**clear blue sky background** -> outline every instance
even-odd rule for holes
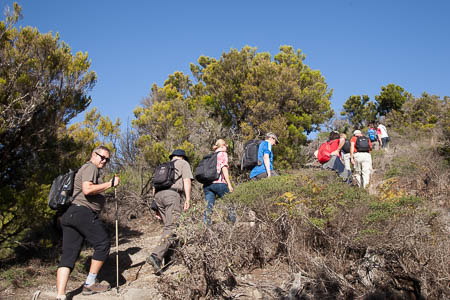
[[[93,99],[90,108],[95,107],[105,116],[109,116],[113,120],[119,117],[124,125],[134,118],[133,111],[149,93],[151,85],[155,83],[161,86],[168,75],[181,70],[190,76],[189,63],[196,62],[200,54],[218,58],[232,48],[240,49],[246,45],[257,47],[259,52],[270,52],[272,56],[278,53],[280,45],[290,45],[306,54],[305,63],[313,69],[320,69],[333,93],[332,108],[337,112],[341,111],[343,104],[349,96],[367,94],[373,101],[375,95],[379,94],[382,86],[392,83],[399,85],[415,96],[419,96],[424,92],[441,96],[450,96],[450,0],[374,0],[244,1],[186,1],[42,0],[23,0],[17,2],[22,6],[24,18],[19,25],[37,27],[40,32],[59,32],[61,39],[70,45],[74,53],[78,51],[87,52],[92,62],[92,68],[98,75],[98,82],[91,94]],[[9,0],[0,0],[1,8],[14,2]],[[83,113],[76,121],[84,119]]]

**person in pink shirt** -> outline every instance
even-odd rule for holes
[[[233,188],[230,180],[229,173],[228,157],[227,152],[228,144],[222,139],[218,139],[213,147],[214,152],[219,152],[217,156],[217,172],[220,173],[218,180],[214,181],[210,184],[203,187],[207,204],[207,208],[204,214],[204,219],[205,223],[209,225],[211,222],[210,217],[217,197],[222,198],[226,193],[233,192]]]

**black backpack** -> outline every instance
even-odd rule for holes
[[[75,196],[73,196],[74,184],[75,176],[77,172],[70,169],[67,173],[60,175],[56,178],[54,180],[51,186],[50,192],[48,198],[48,205],[52,210],[56,210],[60,212],[64,212],[71,204]],[[78,194],[82,191],[81,191],[76,194]]]
[[[344,144],[342,148],[342,150],[345,154],[350,153],[351,144],[349,140],[347,139],[346,139]]]
[[[262,162],[258,161],[258,153],[259,145],[260,145],[262,141],[260,140],[249,140],[244,146],[244,152],[242,157],[241,166],[241,170],[246,169],[251,169],[256,166],[262,164]]]
[[[209,184],[219,179],[221,172],[217,173],[217,157],[218,153],[223,151],[219,151],[207,155],[203,157],[196,169],[195,172],[195,179],[201,183],[204,184]]]
[[[175,161],[170,161],[168,162],[162,163],[155,168],[153,179],[153,185],[157,192],[158,191],[168,189],[178,180],[181,176],[179,178],[175,179],[175,164],[174,166]]]
[[[356,146],[356,150],[359,152],[369,152],[370,150],[369,138],[368,138],[365,136],[359,136],[357,138],[355,146]]]

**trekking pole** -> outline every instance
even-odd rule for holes
[[[118,234],[118,200],[116,194],[116,188],[114,185],[114,181],[116,174],[114,174],[114,176],[112,180],[112,184],[114,187],[115,208],[115,230],[116,250],[116,295],[120,294],[119,293],[119,253]]]

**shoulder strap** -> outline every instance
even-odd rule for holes
[[[182,175],[180,171],[180,176],[179,174],[178,178],[174,178],[174,185],[181,177],[182,179]],[[175,166],[175,161],[177,160],[174,160],[169,162],[173,165],[175,171],[177,170]]]

